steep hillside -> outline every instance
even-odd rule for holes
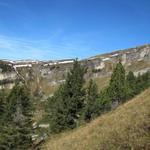
[[[106,114],[102,116],[83,127],[81,127],[72,131],[65,133],[57,135],[48,140],[43,146],[43,150],[143,150],[149,150],[150,148],[150,89],[148,89],[130,101],[117,108],[117,109]]]

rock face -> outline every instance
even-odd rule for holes
[[[7,80],[5,79],[13,80],[17,78],[17,74],[15,72],[11,72],[9,73],[0,73],[0,80]]]
[[[15,61],[8,61],[10,60],[1,61],[2,65],[0,65],[0,89],[1,87],[6,85],[10,85],[9,88],[12,88],[14,81],[20,79],[20,80],[31,81],[36,82],[36,84],[40,84],[42,82],[46,82],[44,83],[50,85],[54,86],[63,82],[67,74],[72,67],[73,61],[75,60],[71,59],[66,59],[68,60],[50,61],[35,61],[31,60]],[[110,76],[114,67],[119,60],[122,61],[122,62],[125,67],[127,71],[132,70],[136,75],[140,73],[143,73],[147,71],[150,71],[150,45],[144,45],[142,46],[129,49],[116,51],[114,52],[101,55],[99,55],[86,59],[80,61],[82,65],[88,68],[87,75],[86,73],[85,78],[93,77]],[[7,69],[6,68],[3,72],[4,67],[7,68],[8,65],[9,70],[7,73]],[[6,65],[3,67],[4,63]]]

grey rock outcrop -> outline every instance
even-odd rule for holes
[[[145,45],[133,48],[124,50],[114,51],[114,52],[96,56],[86,59],[80,61],[82,65],[88,68],[87,75],[86,73],[85,78],[94,77],[106,76],[110,76],[115,65],[118,61],[122,61],[122,62],[126,68],[127,71],[132,70],[136,75],[140,73],[143,73],[150,70],[150,45]],[[67,74],[72,67],[73,63],[73,59],[67,59],[69,60],[51,61],[20,61],[7,61],[7,65],[8,64],[12,66],[15,69],[8,73],[4,73],[0,72],[0,81],[6,80],[11,81],[15,81],[17,78],[21,79],[30,80],[35,80],[36,78],[36,82],[40,83],[40,80],[45,80],[46,83],[51,85],[54,86],[63,82]]]

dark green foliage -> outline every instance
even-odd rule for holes
[[[136,84],[136,77],[135,77],[133,72],[131,71],[130,70],[126,77],[126,82],[128,89],[128,95],[127,99],[129,99],[133,97],[134,97],[134,96],[136,93],[136,87],[137,89]]]
[[[142,85],[144,89],[148,88],[150,85],[150,72],[147,72],[143,74],[142,77]]]
[[[96,83],[91,79],[89,82],[89,84],[86,90],[86,97],[85,102],[84,115],[84,119],[85,121],[89,121],[96,116],[97,116],[97,111],[98,107],[97,103],[98,93],[98,89]]]
[[[48,109],[47,110],[50,121],[51,126],[50,124],[51,130],[52,132],[57,133],[67,129],[71,129],[77,126],[78,123],[77,120],[83,107],[84,101],[85,92],[83,88],[84,80],[84,78],[83,77],[86,70],[79,64],[77,60],[74,63],[73,68],[67,76],[66,81],[66,82],[59,87],[58,91],[55,92],[54,96],[49,99]]]
[[[6,102],[5,104],[6,100],[6,92],[3,90],[1,90],[0,93],[0,130],[1,128],[0,133],[0,149],[2,149],[1,146],[3,142],[4,144],[5,140],[3,133],[4,129],[5,125],[4,127],[4,123],[5,119],[4,121],[4,116],[6,109]]]
[[[0,123],[2,121],[6,108],[6,94],[5,90],[2,89],[0,92]]]
[[[123,102],[129,99],[130,99],[141,92],[142,91],[150,86],[150,74],[149,72],[145,73],[142,75],[139,74],[136,78],[131,70],[125,77],[125,70],[121,63],[122,62],[119,62],[114,70],[111,78],[109,88],[108,86],[109,91],[109,95],[113,103],[113,101]]]
[[[150,86],[150,73],[148,72],[146,73],[145,73],[142,75],[139,74],[137,78],[136,79],[136,86],[135,93],[137,94],[144,90],[145,89]]]
[[[95,73],[101,72],[101,69],[92,69],[92,72]]]
[[[8,107],[9,113],[8,115],[12,117],[12,115],[10,114],[17,113],[18,109],[20,109],[20,114],[24,115],[22,116],[31,117],[32,115],[32,104],[30,99],[30,95],[29,91],[25,85],[21,85],[17,84],[17,86],[16,84],[10,93],[8,97]]]
[[[77,115],[83,107],[85,91],[84,91],[83,87],[85,80],[84,82],[84,78],[83,78],[86,71],[86,69],[85,69],[81,66],[77,60],[74,63],[73,68],[70,72],[67,77],[66,82],[64,85],[64,89],[65,93],[64,92],[65,97],[69,100],[69,110],[72,114],[75,119],[77,116]]]
[[[79,124],[83,122],[88,122],[98,116],[112,109],[117,107],[121,103],[122,103],[138,94],[146,88],[150,86],[150,73],[146,73],[137,77],[134,76],[133,72],[130,71],[126,77],[125,70],[121,62],[117,64],[112,74],[109,86],[105,89],[98,93],[97,84],[92,80],[90,80],[88,85],[85,89],[83,88],[84,84],[84,78],[85,68],[81,67],[77,60],[76,62],[75,60],[73,68],[67,76],[65,83],[61,85],[51,98],[49,98],[48,103],[47,111],[50,122],[50,128],[52,133],[58,133],[68,129],[73,129]]]
[[[71,129],[71,125],[75,125],[70,123],[73,122],[68,113],[67,104],[66,102],[65,104],[65,100],[66,100],[63,96],[64,92],[63,85],[59,87],[58,91],[55,92],[54,96],[48,99],[48,106],[47,110],[48,114],[48,118],[50,119],[50,124],[51,132],[58,133],[69,128],[70,127]],[[72,127],[73,129],[73,126]]]
[[[109,86],[109,94],[112,100],[112,101],[116,101],[121,102],[125,100],[127,95],[127,90],[125,76],[125,70],[122,64],[121,63],[120,61],[116,66],[116,67],[113,72],[111,78]]]
[[[133,73],[133,72],[130,71],[127,76],[126,79],[129,90],[128,97],[129,97],[128,99],[133,97],[141,92],[145,89],[149,87],[150,85],[150,73],[148,72],[145,73],[141,75],[139,74],[136,78]]]
[[[99,105],[98,115],[99,115],[111,109],[111,102],[112,102],[110,97],[109,94],[108,88],[105,89],[100,92],[100,95],[97,101],[98,107]]]
[[[0,61],[0,68],[1,68],[3,73],[10,72],[14,69],[13,68],[4,62]]]
[[[111,99],[109,97],[108,90],[107,88],[103,90],[99,93],[98,93],[96,89],[95,91],[93,90],[98,88],[97,87],[96,83],[93,83],[90,89],[91,93],[86,95],[90,95],[90,97],[88,99],[88,103],[85,104],[84,116],[84,120],[87,122],[93,119],[110,110],[111,108]],[[95,92],[95,97],[94,95]]]
[[[0,149],[9,150],[28,150],[31,146],[32,142],[31,138],[32,128],[32,104],[29,95],[30,95],[27,88],[23,85],[16,85],[12,90],[9,95],[7,99],[6,111],[3,119],[4,123],[3,121],[4,128],[2,130],[2,138],[0,142]]]

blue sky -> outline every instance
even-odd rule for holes
[[[98,54],[109,52],[115,50],[127,48],[150,43],[150,0],[0,0],[0,59],[34,59],[47,60],[54,59],[75,58],[77,57],[81,59]]]

